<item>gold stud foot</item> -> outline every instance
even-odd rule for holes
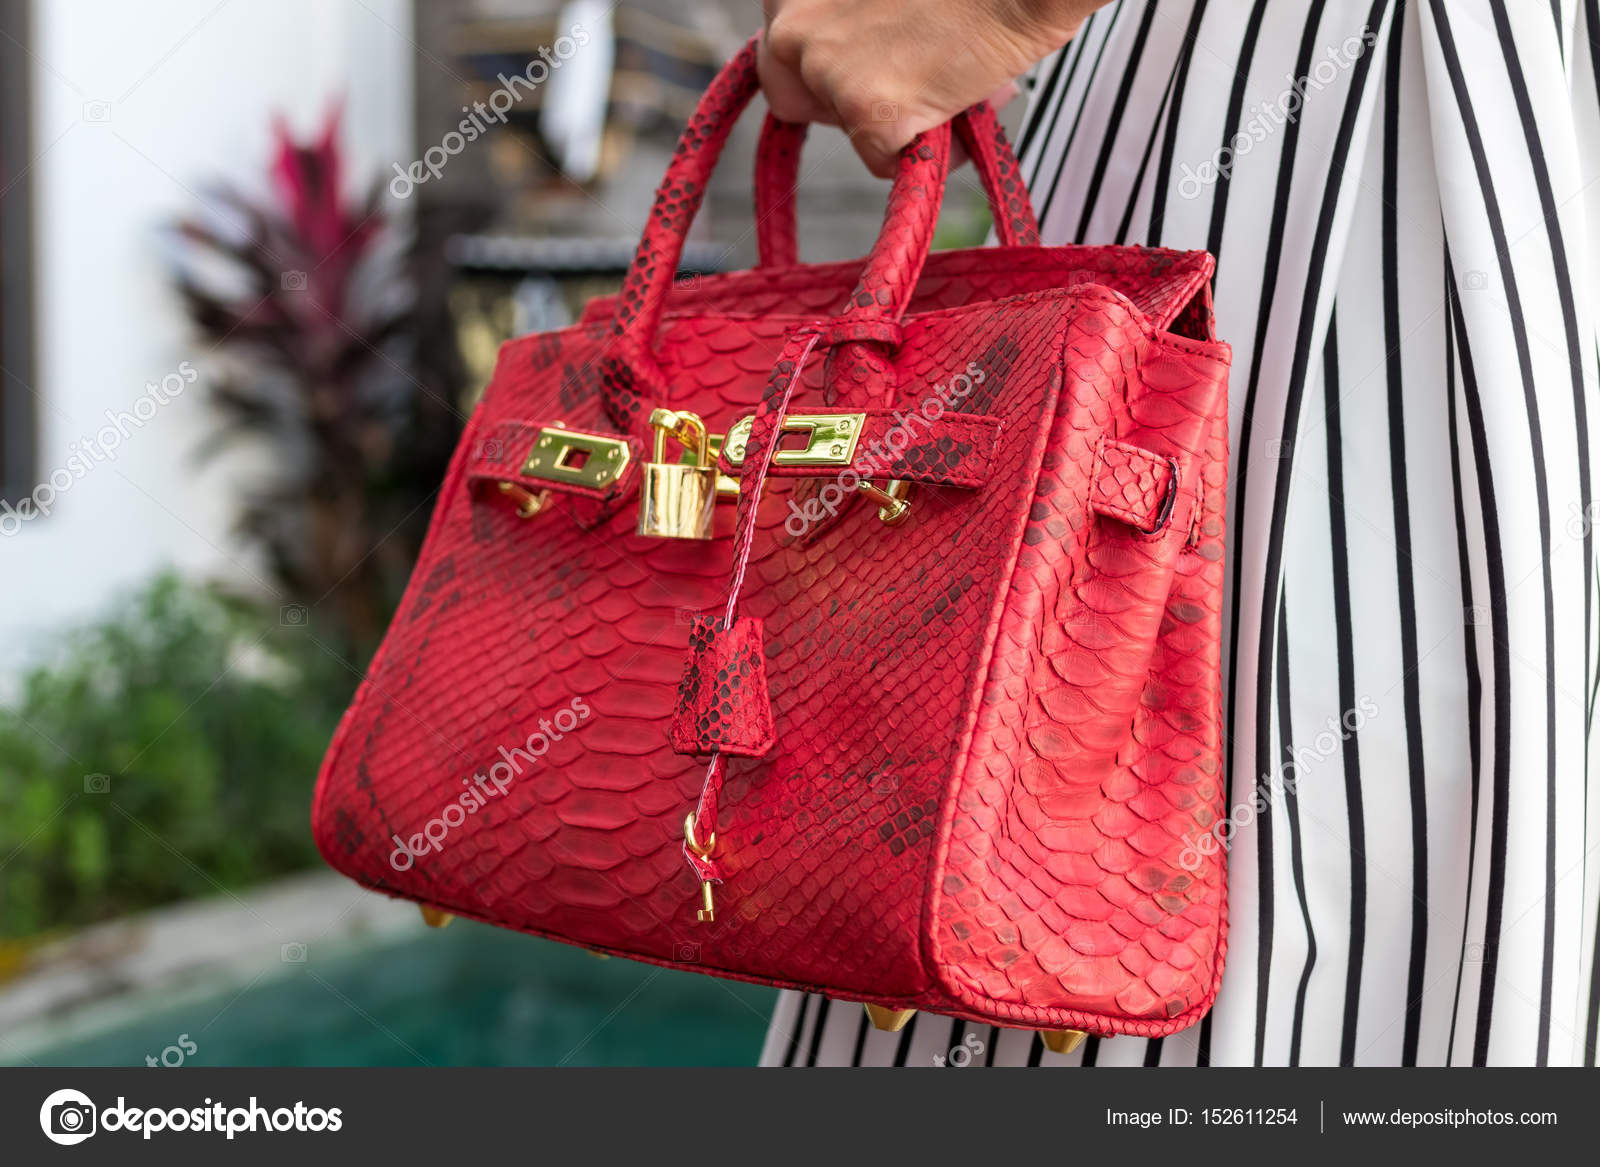
[[[428,927],[440,929],[449,925],[455,918],[452,914],[435,907],[424,904],[418,906],[423,920]]]
[[[1089,1034],[1082,1031],[1072,1030],[1047,1031],[1040,1031],[1043,1043],[1047,1049],[1054,1053],[1063,1055],[1070,1054],[1079,1047]]]
[[[873,1027],[881,1031],[892,1032],[900,1032],[916,1013],[916,1009],[897,1010],[882,1006],[868,1004],[864,1007]]]

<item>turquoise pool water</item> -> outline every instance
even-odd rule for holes
[[[140,1066],[186,1035],[195,1046],[189,1064],[223,1066],[749,1065],[757,1060],[775,994],[772,990],[617,959],[599,960],[584,951],[458,920],[448,929],[405,940],[356,948],[302,966],[288,965],[251,985],[229,985],[138,1008],[135,1014],[27,1057],[34,1065]]]

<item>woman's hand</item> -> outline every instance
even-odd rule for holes
[[[891,177],[898,153],[916,134],[944,122],[980,99],[1002,104],[1017,92],[1013,79],[1072,38],[1085,17],[1108,0],[765,0],[767,27],[760,50],[760,75],[768,102],[776,116],[789,121],[840,124],[873,174]]]

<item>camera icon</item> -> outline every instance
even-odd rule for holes
[[[280,951],[281,962],[288,964],[301,964],[306,963],[308,954],[307,947],[303,942],[290,942],[282,945]]]
[[[1470,626],[1488,625],[1491,620],[1491,612],[1489,607],[1481,605],[1473,605],[1465,609],[1465,623]]]
[[[704,280],[700,273],[680,273],[674,280],[675,291],[692,292],[700,289]]]
[[[689,942],[680,942],[674,946],[673,958],[677,963],[696,964],[700,962],[702,949],[700,944]]]
[[[56,1091],[47,1097],[40,1109],[40,1126],[46,1137],[58,1145],[77,1145],[97,1133],[97,1108],[87,1096],[76,1090],[66,1089]]]
[[[282,274],[282,289],[286,292],[304,292],[308,286],[308,277],[306,273],[301,271],[287,271]]]
[[[1293,443],[1288,440],[1276,439],[1268,442],[1266,446],[1267,457],[1271,460],[1285,460],[1291,456]]]
[[[488,439],[479,443],[478,455],[482,460],[494,463],[502,461],[505,455],[504,443],[498,439]]]
[[[1463,953],[1466,963],[1481,963],[1485,955],[1485,946],[1477,941],[1466,945]]]
[[[297,604],[291,604],[282,606],[280,613],[280,624],[285,627],[306,627],[309,623],[309,610],[305,605]]]
[[[94,124],[106,124],[112,121],[112,107],[110,103],[105,101],[89,101],[84,104],[83,111],[83,122]]]
[[[873,104],[871,112],[872,120],[880,122],[892,122],[898,120],[899,115],[898,104],[891,102],[881,101]]]
[[[1489,286],[1489,277],[1486,272],[1479,270],[1471,270],[1464,273],[1463,281],[1464,287],[1468,290],[1477,291],[1486,290]]]
[[[84,793],[94,795],[100,795],[109,794],[111,787],[111,779],[109,775],[98,773],[86,775],[84,781]]]

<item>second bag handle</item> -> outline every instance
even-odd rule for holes
[[[763,267],[790,267],[799,263],[795,204],[802,151],[809,128],[805,123],[788,122],[768,114],[762,130],[756,154],[755,193],[759,264]],[[1017,158],[993,108],[986,102],[981,102],[958,115],[952,122],[953,130],[973,162],[988,199],[998,241],[1001,246],[1038,246],[1039,228]]]

